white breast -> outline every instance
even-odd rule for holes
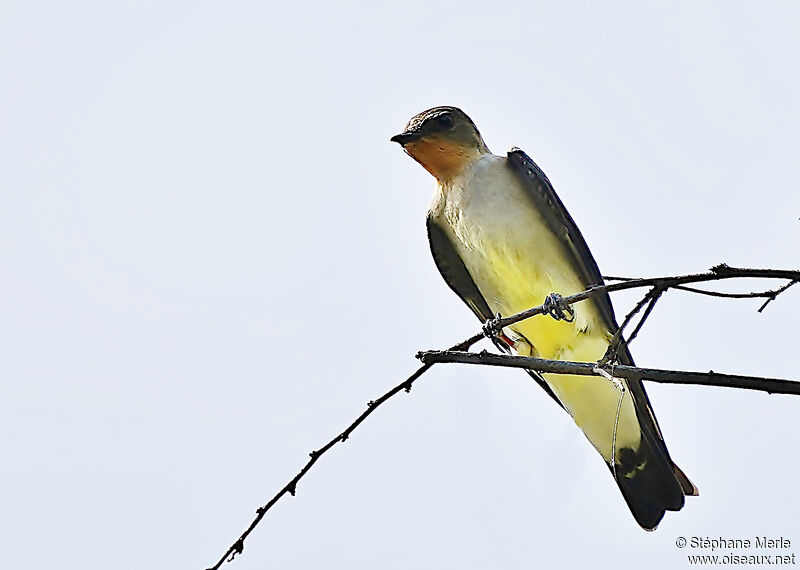
[[[480,159],[460,177],[439,190],[432,206],[433,213],[451,234],[451,238],[476,283],[493,311],[506,315],[540,304],[549,293],[557,292],[566,295],[582,290],[583,286],[573,267],[565,259],[563,247],[538,212],[515,174],[508,165],[505,157],[487,155]]]

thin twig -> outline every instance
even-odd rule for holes
[[[792,280],[777,290],[773,292],[761,306],[758,310],[759,314],[768,306],[770,302],[774,301],[777,296],[781,293],[785,291],[793,285],[799,281],[796,280]]]
[[[649,303],[646,308],[644,313],[631,334],[625,342],[628,345],[635,339],[649,316],[658,300],[664,292],[663,290],[654,288]]]
[[[800,381],[719,373],[712,371],[707,372],[681,371],[639,367],[616,364],[613,367],[613,377],[618,378],[647,380],[660,383],[701,385],[745,389],[767,392],[771,394],[787,394],[800,395]],[[443,363],[459,363],[529,369],[544,373],[551,373],[588,376],[599,376],[594,370],[598,363],[577,362],[554,360],[530,357],[494,354],[483,351],[479,353],[458,351],[426,351],[418,353],[417,357],[426,364]]]
[[[793,280],[776,290],[769,290],[756,292],[742,293],[737,293],[708,290],[682,285],[678,285],[671,288],[689,292],[709,296],[723,298],[748,299],[755,298],[764,298],[768,300],[761,307],[757,312],[762,312],[768,303],[775,299],[775,297],[796,283],[798,282]],[[635,281],[636,278],[612,276],[603,276],[604,280],[609,281],[619,281],[628,282]]]
[[[636,288],[657,286],[665,291],[672,288],[689,283],[694,283],[736,278],[771,278],[788,279],[794,281],[800,281],[800,271],[792,270],[783,270],[740,268],[731,267],[725,264],[721,264],[714,267],[707,273],[694,274],[672,277],[645,278],[605,285],[595,285],[582,292],[561,298],[560,302],[569,305],[582,301],[603,292],[607,293]],[[531,317],[545,313],[549,309],[543,304],[499,320],[496,324],[498,328],[503,328]]]
[[[621,324],[615,332],[604,355],[599,362],[600,365],[604,365],[611,361],[617,361],[621,349],[628,346],[638,332],[643,321],[652,309],[654,303],[653,299],[657,299],[661,295],[662,291],[656,287],[653,287],[634,307],[626,316]],[[641,310],[648,301],[651,303],[646,314],[636,327],[636,329],[629,339],[625,340],[623,334],[626,327]]]
[[[370,415],[379,407],[392,397],[404,390],[410,393],[413,383],[431,367],[434,363],[425,363],[405,380],[388,391],[378,398],[368,402],[366,410],[361,414],[343,431],[337,435],[322,447],[309,453],[310,459],[300,471],[271,499],[265,504],[256,510],[256,516],[249,526],[229,548],[223,556],[212,566],[207,570],[218,570],[223,563],[232,561],[239,554],[243,553],[244,541],[261,521],[269,510],[287,493],[294,496],[296,492],[297,484],[318,460],[323,455],[337,444],[346,441],[354,430]],[[464,351],[483,338],[485,334],[481,333],[475,335],[451,348],[450,350],[459,351]]]

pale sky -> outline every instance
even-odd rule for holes
[[[473,118],[494,153],[519,145],[544,169],[584,235],[605,274],[647,276],[700,272],[718,263],[758,267],[798,268],[800,87],[797,3],[547,3],[405,2],[397,4],[212,2],[5,2],[0,4],[0,252],[0,374],[2,378],[0,520],[3,567],[16,570],[54,568],[207,568],[219,558],[265,502],[303,466],[308,454],[350,423],[363,406],[414,371],[417,350],[443,348],[479,331],[479,323],[438,276],[427,246],[424,219],[435,181],[389,140],[414,113],[436,105],[459,105]],[[567,416],[522,372],[442,364],[369,419],[346,444],[329,453],[248,539],[244,554],[227,568],[474,569],[688,567],[687,554],[708,554],[674,546],[677,538],[784,536],[792,548],[736,554],[800,554],[797,435],[800,428],[799,398],[705,387],[646,385],[672,456],[702,492],[650,534],[638,528],[602,460]],[[732,301],[668,292],[631,349],[639,365],[797,378],[799,289],[792,289],[759,315],[759,301]],[[626,314],[637,295],[614,295],[617,314]],[[748,282],[737,291],[781,284]]]

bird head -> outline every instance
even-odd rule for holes
[[[461,110],[455,107],[439,106],[422,112],[414,116],[407,124],[403,132],[394,136],[389,140],[399,143],[406,152],[442,183],[446,183],[463,172],[473,161],[489,153],[488,149],[473,121]]]

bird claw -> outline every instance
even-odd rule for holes
[[[569,322],[573,322],[575,318],[575,312],[569,304],[565,303],[563,297],[557,293],[552,293],[547,296],[543,304],[544,311],[554,319]]]
[[[482,328],[484,336],[490,339],[494,339],[501,331],[500,322],[502,318],[500,313],[497,313],[495,317],[487,320],[484,324]]]

